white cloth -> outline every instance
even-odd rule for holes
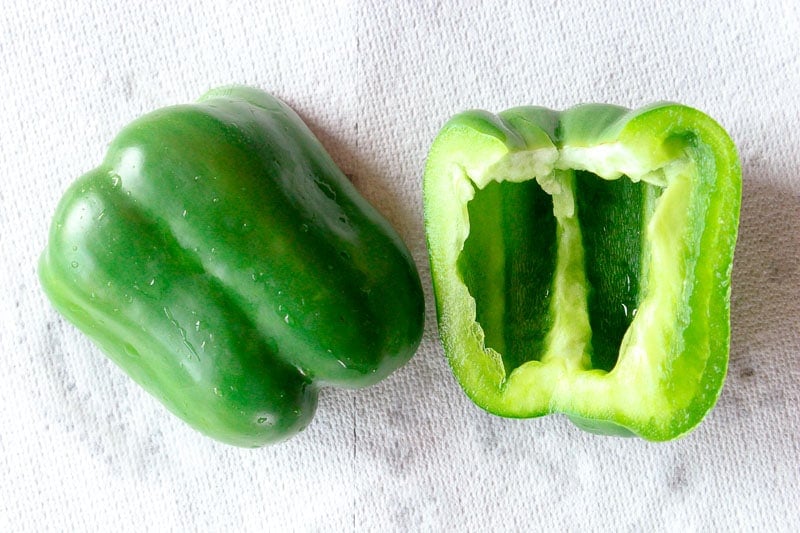
[[[362,531],[649,530],[800,530],[800,261],[800,44],[800,9],[797,2],[614,2],[410,2],[374,0],[322,4],[313,0],[218,2],[34,2],[11,0],[0,9],[0,314],[0,530]],[[426,289],[428,326],[416,358],[380,385],[361,391],[325,390],[311,427],[288,443],[254,451],[227,447],[199,435],[163,409],[52,309],[39,288],[35,267],[55,205],[70,181],[97,164],[117,130],[136,117],[161,106],[191,101],[211,87],[231,83],[256,85],[286,100],[301,114],[363,194],[395,225],[414,255]],[[422,222],[421,177],[428,146],[448,116],[470,107],[497,111],[527,103],[559,109],[590,100],[636,107],[655,100],[674,100],[702,109],[726,127],[740,149],[744,178],[740,237],[733,276],[731,361],[728,380],[716,409],[694,433],[676,442],[656,445],[633,439],[601,438],[580,432],[558,415],[536,420],[505,420],[484,413],[466,399],[450,373],[438,342]]]

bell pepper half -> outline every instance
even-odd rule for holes
[[[560,112],[538,107],[520,107],[495,115],[482,111],[467,111],[447,121],[430,149],[424,176],[424,203],[427,236],[441,340],[453,372],[468,396],[481,408],[505,417],[532,417],[561,412],[583,429],[601,434],[634,435],[657,441],[674,439],[693,429],[715,404],[726,376],[729,347],[730,282],[741,196],[741,172],[735,146],[725,131],[707,115],[682,105],[661,103],[633,111],[618,106],[591,104]]]
[[[76,181],[64,195],[54,216],[47,246],[40,260],[39,274],[46,294],[65,317],[87,334],[109,357],[172,412],[203,433],[229,444],[252,447],[282,440],[304,428],[314,415],[320,386],[361,387],[375,383],[405,363],[414,353],[422,335],[425,303],[418,274],[407,248],[385,219],[361,197],[299,117],[284,103],[261,91],[241,86],[212,90],[193,105],[173,106],[156,111],[131,123],[114,139],[102,164]]]

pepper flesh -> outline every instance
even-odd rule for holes
[[[180,418],[207,435],[230,444],[252,447],[282,440],[303,429],[315,414],[319,386],[360,387],[375,383],[405,363],[413,355],[422,335],[424,304],[418,273],[407,249],[389,224],[359,195],[298,116],[284,103],[254,88],[230,87],[210,91],[195,104],[160,109],[133,122],[112,142],[104,162],[72,184],[57,208],[38,273],[46,293],[59,311],[85,333],[118,365]]]
[[[727,133],[704,113],[678,104],[660,103],[635,111],[603,104],[582,105],[561,113],[538,107],[515,108],[496,115],[474,110],[454,116],[443,128],[430,149],[424,180],[426,229],[441,338],[453,372],[468,396],[485,410],[506,417],[532,417],[562,412],[580,427],[595,433],[639,436],[651,440],[670,440],[691,431],[715,404],[725,379],[729,347],[730,279],[741,197],[741,173],[736,150]]]

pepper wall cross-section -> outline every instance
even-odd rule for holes
[[[562,113],[536,107],[513,108],[496,116],[479,110],[458,114],[445,125],[432,146],[425,171],[424,196],[427,235],[442,342],[455,375],[470,398],[486,410],[507,417],[533,417],[561,411],[582,428],[599,433],[634,434],[652,440],[670,440],[694,428],[716,402],[726,374],[729,345],[730,280],[741,194],[741,173],[735,147],[726,132],[705,114],[681,105],[664,103],[633,111],[612,105],[582,105]]]

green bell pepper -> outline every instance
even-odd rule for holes
[[[561,412],[583,429],[601,434],[636,435],[654,441],[677,438],[694,428],[715,404],[725,378],[729,348],[730,279],[741,197],[741,172],[734,143],[718,124],[697,110],[675,104],[662,103],[634,111],[612,105],[582,105],[561,113],[538,107],[515,108],[496,115],[474,110],[454,116],[442,129],[431,148],[424,175],[424,203],[428,244],[441,338],[452,369],[465,392],[480,407],[504,417],[532,417]]]
[[[414,353],[422,335],[424,300],[418,273],[406,247],[390,225],[360,196],[298,116],[284,103],[256,89],[234,87],[211,90],[196,104],[170,107],[148,114],[126,127],[111,144],[104,162],[71,185],[57,208],[39,268],[41,283],[55,307],[88,336],[130,376],[191,426],[219,441],[251,448],[287,438],[304,428],[314,415],[320,386],[361,387],[377,382],[405,363]]]

